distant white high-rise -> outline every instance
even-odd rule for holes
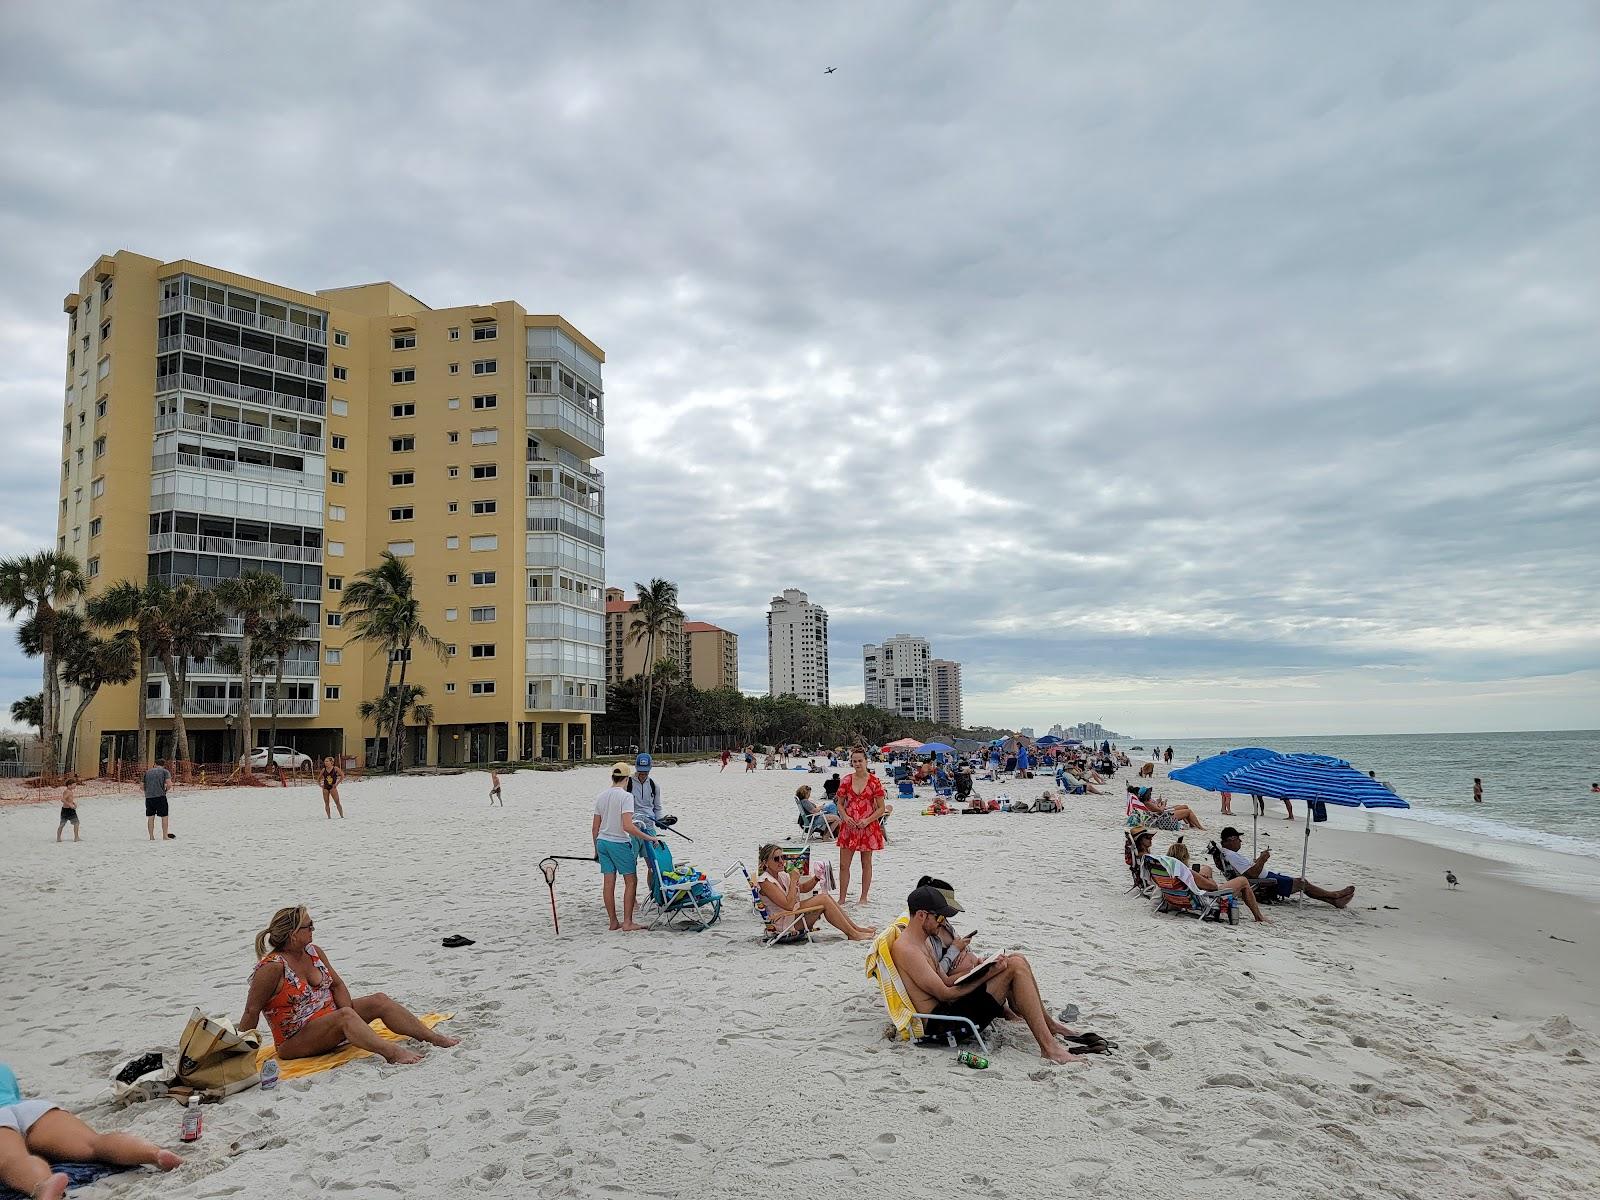
[[[829,705],[828,615],[825,609],[809,601],[806,592],[787,588],[781,595],[773,597],[767,617],[769,660],[769,694],[773,696],[794,695],[808,702]]]
[[[898,633],[884,641],[883,645],[863,645],[863,667],[866,702],[912,720],[928,721],[933,719],[931,656],[927,639]]]
[[[951,660],[933,659],[931,665],[933,721],[963,728],[962,682],[961,663]]]

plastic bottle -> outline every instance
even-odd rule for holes
[[[201,1136],[203,1122],[199,1106],[200,1098],[198,1094],[191,1094],[188,1100],[182,1122],[180,1141],[191,1142],[198,1140]]]
[[[269,1090],[274,1088],[278,1085],[280,1073],[279,1060],[274,1057],[268,1059],[261,1069],[259,1086],[263,1090]]]
[[[958,1054],[958,1062],[967,1067],[980,1070],[985,1069],[989,1066],[989,1059],[975,1052],[962,1050]]]

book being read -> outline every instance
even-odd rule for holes
[[[967,972],[960,976],[949,980],[950,986],[958,986],[984,977],[998,961],[1000,956],[996,954],[984,959]]]

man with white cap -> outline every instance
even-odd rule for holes
[[[637,892],[636,847],[661,840],[635,824],[628,793],[623,786],[628,777],[627,764],[618,762],[612,769],[610,785],[597,796],[594,807],[592,838],[602,874],[602,893],[610,930],[632,931],[642,928],[633,922]],[[615,897],[616,876],[624,877],[624,899],[622,920],[618,919]]]

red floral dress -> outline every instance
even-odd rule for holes
[[[876,809],[880,800],[886,795],[883,785],[876,775],[869,775],[866,783],[858,794],[855,790],[855,775],[851,774],[845,777],[841,783],[837,796],[838,807],[845,816],[856,821],[866,821]],[[886,841],[882,826],[876,820],[862,829],[842,824],[837,835],[837,843],[840,848],[856,851],[874,851],[883,849]]]

